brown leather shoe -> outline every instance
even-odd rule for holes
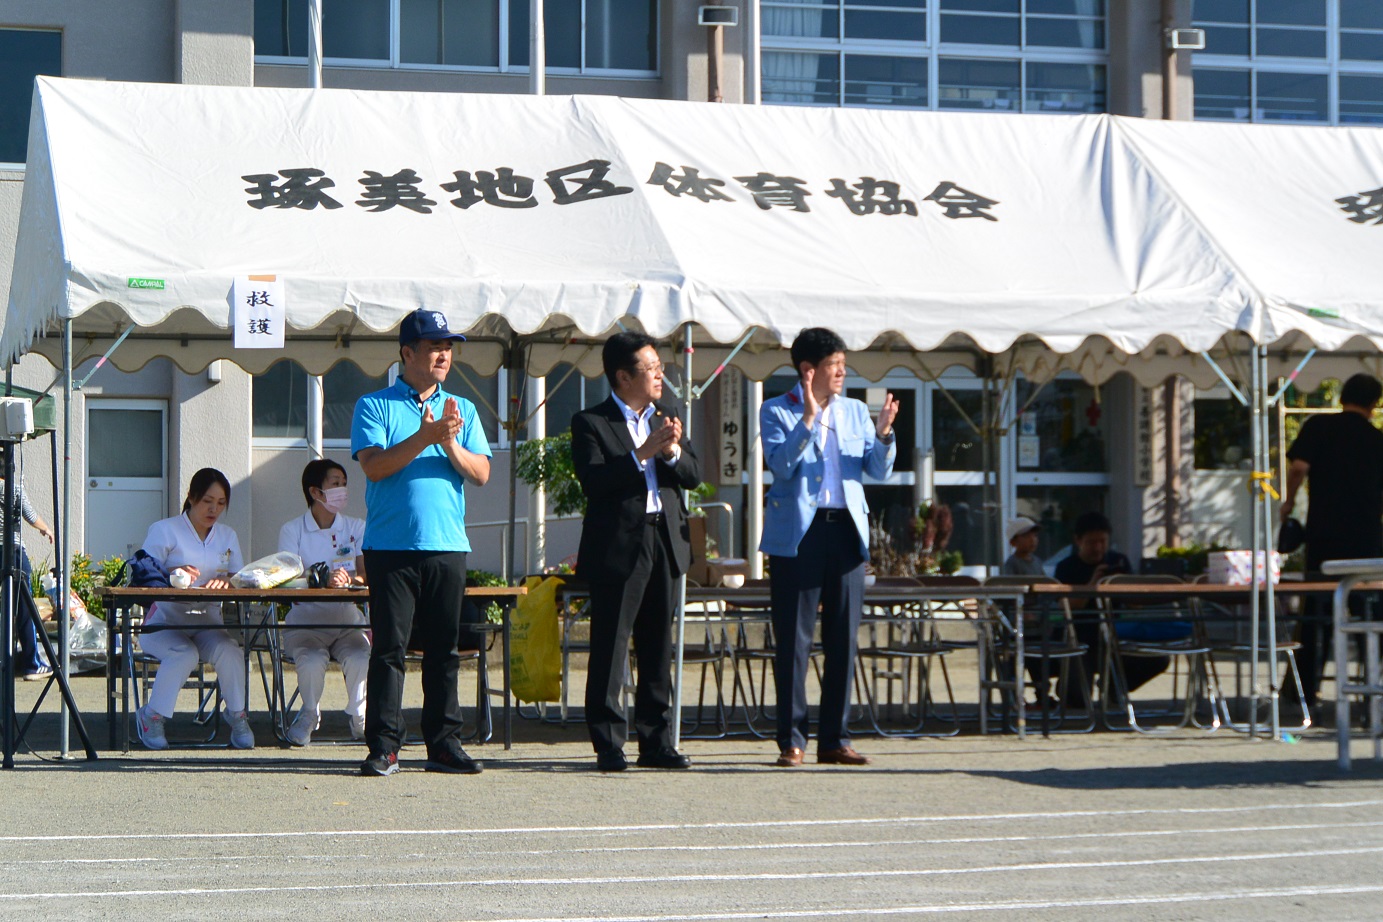
[[[780,767],[797,767],[803,765],[804,755],[804,749],[797,747],[790,747],[783,750],[777,760],[776,765]]]
[[[818,752],[817,760],[819,764],[829,764],[858,766],[867,765],[872,762],[869,758],[858,753],[851,746],[843,746],[835,749]]]

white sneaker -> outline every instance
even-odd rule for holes
[[[230,746],[237,749],[253,749],[255,745],[254,736],[248,721],[248,715],[246,711],[232,712],[227,710],[226,715],[230,728]]]
[[[147,704],[137,709],[135,715],[135,725],[138,737],[145,747],[151,750],[164,750],[168,748],[168,742],[165,735],[164,724],[165,716],[151,710]]]
[[[362,714],[355,716],[349,716],[349,728],[352,739],[364,739],[365,716]]]
[[[304,709],[300,711],[296,718],[287,729],[286,736],[290,746],[301,747],[308,745],[311,741],[312,732],[315,730],[317,722],[314,715]]]

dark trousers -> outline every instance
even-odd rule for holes
[[[367,678],[365,739],[371,753],[398,752],[407,732],[402,710],[406,650],[421,649],[423,701],[421,730],[429,755],[457,747],[462,723],[458,694],[459,655],[457,649],[466,575],[466,552],[454,552],[365,550],[364,555],[370,588],[370,617],[372,645]]]
[[[859,546],[859,536],[851,517],[843,510],[831,510],[830,522],[826,511],[819,512],[800,543],[796,557],[770,557],[772,619],[776,641],[774,665],[777,702],[777,741],[781,749],[792,747],[805,748],[810,729],[807,704],[806,681],[819,611],[824,659],[818,726],[818,751],[830,751],[849,742],[848,722],[858,631],[862,615],[866,562]]]
[[[627,721],[622,699],[629,642],[633,637],[637,667],[634,722],[640,753],[650,753],[672,745],[671,720],[671,644],[676,585],[670,554],[660,527],[647,527],[632,572],[624,579],[592,579],[590,583],[590,617],[591,645],[585,701],[586,721],[595,752],[622,749],[627,739]]]
[[[19,601],[19,587],[16,587],[13,625],[14,637],[17,648],[15,654],[14,667],[16,675],[24,675],[36,672],[44,667],[46,663],[38,642],[35,625]],[[30,561],[24,547],[16,542],[15,549],[20,571],[27,589],[32,573]]]

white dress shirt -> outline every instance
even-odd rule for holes
[[[821,487],[817,495],[817,508],[846,509],[841,470],[841,456],[835,410],[838,400],[834,396],[822,408],[817,415],[816,424],[817,443],[822,455],[824,468]]]
[[[356,569],[356,557],[360,555],[365,523],[359,519],[338,513],[330,526],[320,529],[310,510],[281,527],[278,550],[292,552],[301,558],[305,567],[325,561],[331,570],[344,569],[354,576]],[[364,626],[368,623],[359,607],[349,602],[294,603],[286,619],[288,624],[339,624],[351,626]]]
[[[656,411],[656,407],[651,402],[642,413],[637,413],[617,396],[612,394],[614,400],[621,411],[636,449],[642,446],[651,433],[650,422]],[[647,489],[646,512],[650,514],[663,512],[657,480],[656,468],[652,460],[646,462],[639,459],[636,451],[630,454],[643,473]],[[662,459],[670,465],[675,464],[680,456],[680,446],[673,445],[673,459]]]
[[[197,533],[185,513],[152,523],[141,547],[149,554],[162,562],[169,571],[182,566],[195,566],[200,574],[193,586],[202,587],[211,579],[227,579],[244,566],[236,533],[229,526],[216,522],[203,540]],[[172,624],[205,627],[222,627],[220,603],[196,603],[157,602],[146,619],[145,624]]]

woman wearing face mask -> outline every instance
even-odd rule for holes
[[[141,635],[142,650],[159,658],[160,662],[147,703],[136,711],[136,729],[143,744],[150,749],[166,749],[168,745],[163,726],[165,719],[173,715],[178,693],[200,660],[214,664],[221,695],[225,703],[232,747],[246,750],[255,746],[246,711],[245,664],[241,647],[223,627],[220,603],[157,602],[144,620],[145,628],[161,625],[178,628],[146,632]],[[219,521],[229,507],[230,483],[221,471],[206,467],[193,474],[181,514],[152,524],[141,548],[164,564],[172,576],[181,570],[194,588],[229,589],[228,578],[244,565],[235,531]]]
[[[334,659],[341,665],[347,692],[346,712],[353,738],[363,738],[366,680],[371,646],[364,630],[368,623],[358,606],[349,602],[313,602],[293,604],[285,623],[289,625],[342,625],[338,628],[296,628],[284,632],[284,649],[295,662],[302,708],[287,730],[288,741],[295,746],[307,746],[320,720],[320,701],[329,660]],[[325,458],[307,463],[302,475],[302,487],[309,511],[282,526],[278,549],[299,555],[306,568],[324,561],[330,569],[330,587],[342,587],[365,583],[361,545],[365,522],[341,513],[348,501],[346,470],[339,464]]]

